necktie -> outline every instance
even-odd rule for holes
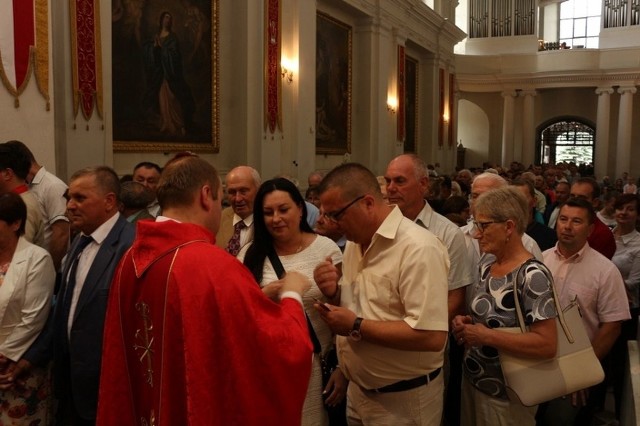
[[[67,321],[74,290],[76,283],[76,275],[80,256],[88,244],[94,241],[91,236],[81,235],[79,244],[77,245],[70,258],[71,264],[70,271],[68,277],[67,285],[64,290],[62,304],[64,323],[66,328]],[[63,277],[64,281],[67,277]]]
[[[232,256],[236,256],[240,250],[241,247],[240,242],[241,230],[246,228],[245,222],[241,220],[234,225],[234,232],[228,244],[226,249]]]

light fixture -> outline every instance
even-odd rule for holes
[[[398,102],[397,98],[393,97],[388,97],[387,100],[387,109],[390,113],[395,114],[397,110],[398,106]]]
[[[293,81],[293,78],[295,65],[294,61],[284,57],[281,60],[281,73],[282,79],[286,80],[290,85]]]
[[[446,113],[444,113],[442,118],[443,118],[444,123],[449,123],[449,115]]]

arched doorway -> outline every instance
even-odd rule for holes
[[[560,162],[573,162],[576,164],[586,164],[593,163],[595,150],[595,136],[596,130],[594,125],[586,120],[575,117],[561,117],[549,121],[540,126],[537,133],[536,163],[554,164]]]

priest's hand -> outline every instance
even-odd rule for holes
[[[273,300],[277,302],[279,298],[280,293],[283,286],[283,280],[278,280],[265,285],[262,289],[263,293],[268,297]]]
[[[308,278],[298,272],[294,271],[288,271],[282,279],[273,283],[282,283],[280,294],[287,291],[293,291],[297,293],[301,296],[310,288],[311,284]]]

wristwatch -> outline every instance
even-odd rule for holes
[[[359,341],[362,339],[361,330],[360,332],[361,324],[364,318],[359,317],[358,316],[354,322],[352,329],[349,333],[349,337],[354,341]]]

